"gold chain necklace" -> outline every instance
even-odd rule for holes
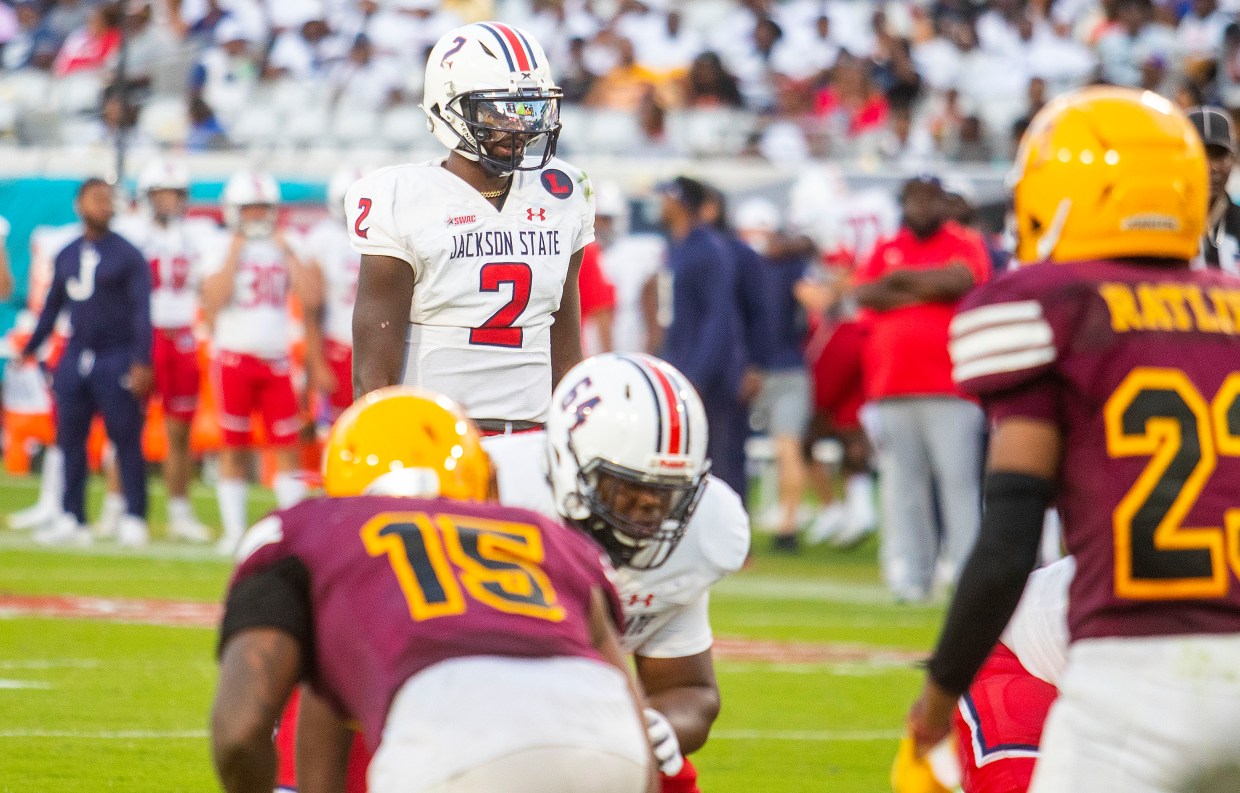
[[[510,188],[510,183],[501,188],[493,191],[479,191],[481,196],[487,199],[491,199],[496,198],[504,194]]]

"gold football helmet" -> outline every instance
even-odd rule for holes
[[[1196,255],[1204,229],[1208,196],[1207,163],[1201,139],[1187,118],[1169,101],[1153,93],[1118,87],[1087,87],[1054,100],[1035,116],[1021,143],[1012,177],[1017,238],[1016,256],[1023,264],[1049,260],[1057,262],[1126,257],[1162,257],[1184,260]]]
[[[488,500],[494,494],[492,466],[477,429],[456,404],[444,396],[412,387],[394,386],[367,393],[346,410],[333,426],[325,451],[323,474],[327,496],[353,496],[365,493],[419,497],[436,497],[472,501]]]

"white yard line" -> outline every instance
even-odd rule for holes
[[[873,742],[899,739],[904,734],[899,730],[768,730],[746,729],[716,729],[711,731],[710,739],[725,740],[762,740],[812,742]]]
[[[881,584],[862,582],[843,582],[788,578],[743,573],[722,581],[712,589],[712,594],[740,597],[751,600],[793,600],[891,606],[897,608],[894,599]],[[934,609],[938,606],[918,604],[899,605],[899,610]]]
[[[54,688],[53,684],[42,681],[36,681],[13,679],[0,679],[0,690],[45,690]]]

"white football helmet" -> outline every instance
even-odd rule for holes
[[[277,210],[280,199],[279,185],[269,173],[248,170],[235,173],[228,179],[223,192],[222,200],[226,225],[231,229],[251,238],[269,237],[274,233],[277,221]],[[241,222],[241,208],[246,206],[265,206],[268,210],[261,221]]]
[[[605,548],[616,565],[651,570],[666,561],[683,536],[705,486],[710,465],[706,458],[708,428],[703,403],[685,376],[670,364],[648,355],[607,353],[586,359],[568,372],[554,391],[547,427],[547,462],[553,494],[559,513],[586,531]]]
[[[365,175],[365,171],[355,166],[346,166],[336,171],[328,182],[327,191],[327,207],[330,215],[337,220],[343,220],[345,216],[344,201],[348,190],[352,184]]]
[[[427,62],[422,110],[427,114],[429,128],[441,143],[499,176],[518,170],[540,170],[554,155],[560,128],[559,109],[562,92],[554,83],[545,52],[528,32],[497,22],[478,22],[447,32],[431,50]],[[536,159],[536,164],[526,166],[527,159]]]
[[[178,160],[159,158],[155,158],[147,162],[139,174],[137,184],[137,191],[140,195],[144,196],[155,190],[165,189],[169,190],[188,191],[189,187],[189,172],[185,162]]]
[[[189,188],[189,171],[184,161],[160,158],[155,158],[147,162],[139,174],[137,182],[137,192],[140,204],[145,207],[146,211],[161,224],[167,224],[184,213],[185,203]],[[161,198],[158,202],[152,199],[151,193],[162,190],[176,191],[182,194],[179,198]]]

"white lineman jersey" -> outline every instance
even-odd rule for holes
[[[648,571],[617,568],[617,585],[626,620],[622,642],[627,652],[651,658],[680,658],[708,651],[713,642],[708,610],[710,588],[724,577],[740,569],[749,551],[750,529],[748,517],[738,495],[723,482],[712,476],[682,539],[662,566]],[[531,509],[561,521],[546,474],[544,433],[537,432],[484,438],[484,445],[496,469],[501,502],[509,506]]]
[[[145,212],[121,218],[116,224],[116,231],[141,251],[151,267],[152,279],[151,312],[152,325],[157,328],[172,329],[191,327],[196,322],[199,304],[198,295],[205,261],[221,243],[226,247],[227,239],[222,240],[218,229],[210,220],[189,218],[173,221],[166,226],[159,224]]]
[[[341,222],[332,217],[318,222],[304,238],[303,245],[304,261],[318,267],[323,277],[326,291],[325,298],[324,335],[327,339],[352,347],[352,318],[361,258],[352,248],[348,234]]]
[[[241,248],[236,269],[232,299],[215,317],[212,344],[214,349],[259,357],[272,360],[287,357],[292,339],[290,329],[292,322],[288,308],[290,285],[289,263],[283,251],[272,239],[251,239]],[[208,259],[204,277],[223,269],[230,243],[226,237],[214,256]]]
[[[1075,558],[1068,556],[1033,572],[1028,581],[1019,604],[1001,638],[1001,642],[1013,652],[1027,671],[1051,685],[1057,686],[1067,666],[1069,638],[1067,624],[1068,590],[1075,573]]]
[[[443,160],[380,169],[355,182],[346,196],[347,225],[354,250],[362,254],[394,257],[410,264],[416,276],[402,381],[443,393],[458,402],[475,418],[545,421],[552,391],[550,329],[561,300],[571,257],[593,239],[593,194],[584,173],[555,158],[542,171],[516,172],[502,212],[442,165]]]

